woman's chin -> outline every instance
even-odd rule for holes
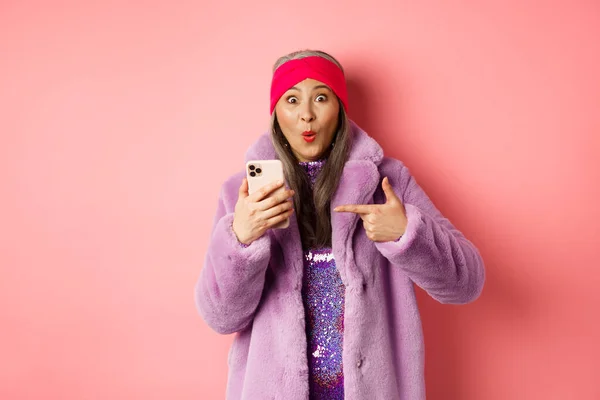
[[[313,151],[305,151],[299,152],[299,154],[304,160],[311,161],[315,161],[321,159],[324,153],[323,149],[319,148],[314,148],[316,149],[310,149]]]

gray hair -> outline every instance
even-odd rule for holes
[[[340,62],[331,55],[323,51],[317,50],[299,50],[288,54],[281,57],[276,61],[273,68],[273,72],[282,65],[289,61],[309,57],[316,56],[324,58],[334,63],[344,72],[344,70]]]

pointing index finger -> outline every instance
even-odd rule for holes
[[[334,211],[339,212],[350,212],[360,214],[367,214],[372,212],[372,206],[370,205],[344,205],[334,208]]]

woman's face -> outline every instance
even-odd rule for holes
[[[299,161],[314,161],[320,159],[329,149],[337,129],[339,110],[339,101],[331,89],[318,80],[306,79],[285,92],[274,107],[278,123],[294,154]]]

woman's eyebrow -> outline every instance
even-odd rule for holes
[[[332,90],[326,85],[317,85],[311,89],[312,91],[320,89],[326,89],[330,91]],[[293,90],[300,91],[300,89],[295,86],[292,87],[287,90],[289,91]]]

